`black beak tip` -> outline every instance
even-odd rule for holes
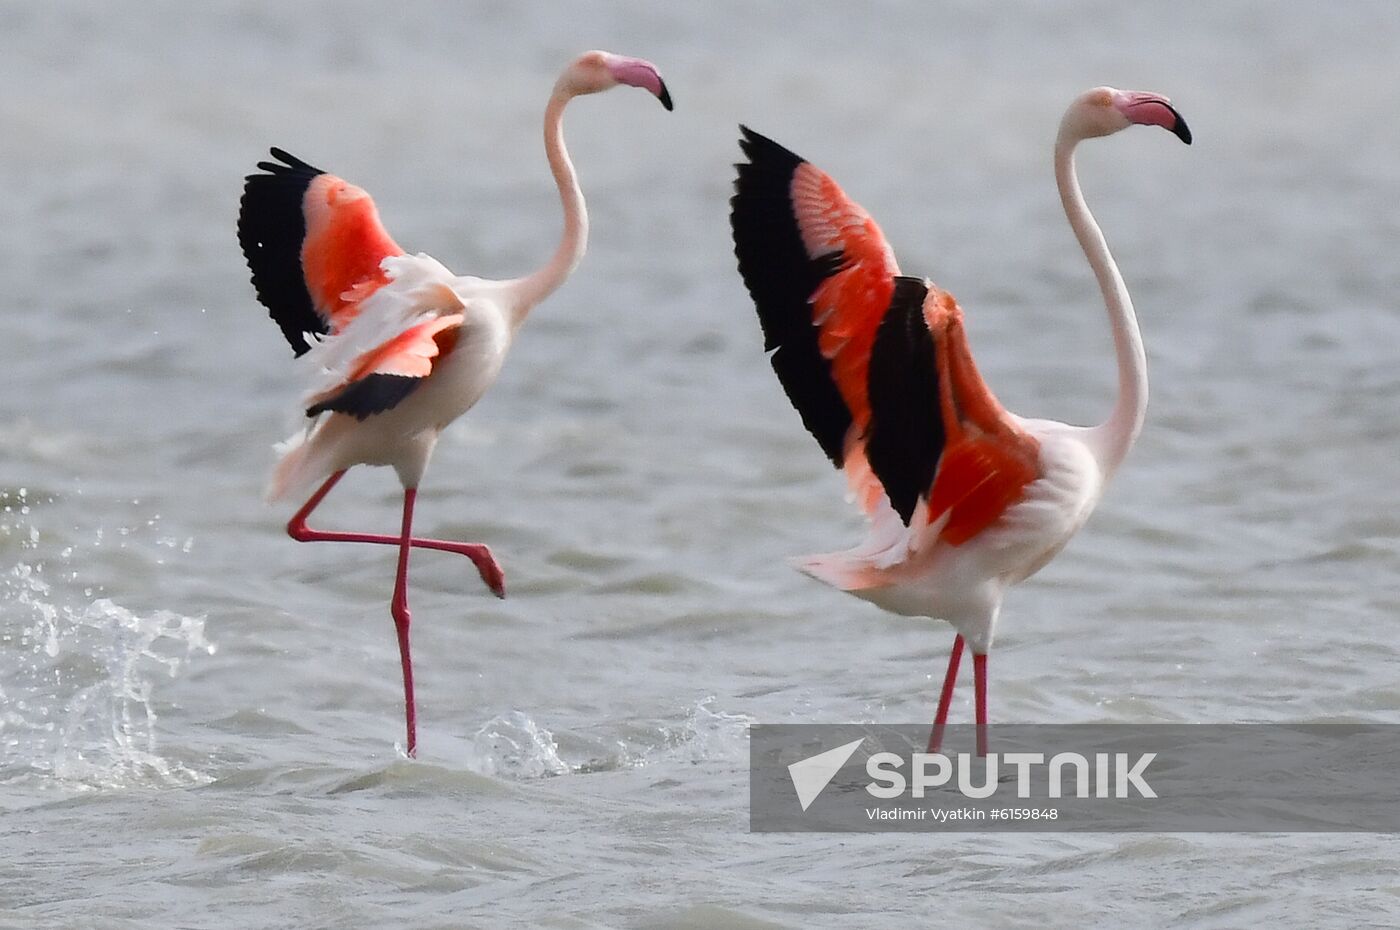
[[[1188,145],[1192,143],[1193,136],[1186,122],[1174,108],[1170,108],[1175,118],[1175,123],[1171,130],[1182,142]]]
[[[660,91],[658,95],[658,99],[667,111],[673,111],[673,102],[668,89],[663,80],[660,83]]]

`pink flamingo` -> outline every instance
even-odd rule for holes
[[[824,172],[772,141],[742,126],[742,148],[750,162],[739,165],[731,218],[738,267],[757,308],[774,370],[806,426],[835,465],[844,469],[851,492],[871,521],[867,540],[849,551],[798,558],[799,570],[899,615],[943,619],[957,630],[929,742],[929,752],[938,752],[965,642],[973,653],[978,754],[986,755],[987,663],[1004,594],[1050,561],[1084,523],[1139,434],[1144,420],[1148,389],[1143,343],[1128,291],[1080,191],[1074,165],[1074,148],[1084,139],[1110,135],[1136,123],[1164,127],[1189,145],[1192,134],[1165,96],[1098,87],[1075,99],[1061,121],[1053,155],[1057,185],[1066,215],[1102,290],[1117,355],[1120,393],[1107,421],[1089,428],[1013,415],[1000,405],[978,373],[967,342],[961,307],[928,279],[902,276],[891,249],[873,219]]]
[[[298,355],[308,355],[314,380],[302,403],[311,424],[284,444],[266,495],[271,502],[323,481],[286,527],[295,540],[375,543],[398,546],[397,574],[391,603],[403,673],[408,756],[416,756],[416,718],[409,641],[408,562],[413,547],[463,554],[474,563],[484,582],[499,598],[504,596],[504,575],[487,545],[414,537],[411,532],[416,490],[442,429],[473,406],[496,379],[512,341],[530,310],[564,282],[585,254],[588,226],[585,202],[563,139],[562,115],[570,99],[625,84],[648,90],[670,111],[671,97],[655,66],[644,60],[591,50],[568,64],[555,84],[544,115],[544,149],[563,203],[564,236],[549,262],[531,275],[505,281],[455,275],[427,254],[406,255],[381,225],[374,203],[365,191],[273,147],[272,154],[281,163],[261,162],[245,184],[237,232],[258,295]],[[352,465],[393,465],[404,488],[401,531],[396,535],[317,531],[306,525],[309,516]]]

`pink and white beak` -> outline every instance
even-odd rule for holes
[[[644,89],[656,96],[667,111],[674,110],[669,92],[656,67],[651,63],[642,59],[610,55],[606,62],[609,70],[619,83]]]
[[[1122,91],[1116,91],[1113,97],[1113,104],[1124,117],[1134,124],[1151,125],[1159,126],[1167,129],[1188,145],[1192,143],[1192,134],[1185,121],[1167,98],[1153,93]]]

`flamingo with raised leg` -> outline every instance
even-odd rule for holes
[[[731,221],[740,273],[754,301],[775,372],[806,427],[836,467],[844,470],[852,496],[870,519],[867,540],[849,551],[804,557],[794,562],[804,573],[899,615],[946,620],[957,630],[929,740],[929,752],[939,751],[965,643],[973,652],[977,754],[987,751],[987,660],[1005,593],[1048,563],[1083,525],[1142,429],[1148,396],[1145,350],[1128,291],[1080,191],[1073,157],[1078,143],[1138,124],[1164,127],[1189,145],[1191,132],[1167,97],[1098,86],[1075,99],[1063,116],[1054,148],[1054,174],[1065,213],[1101,288],[1117,357],[1119,395],[1106,421],[1092,428],[1016,416],[1001,407],[974,365],[958,303],[927,279],[903,276],[877,224],[827,174],[778,144],[742,126],[741,146],[749,161],[739,165]]]
[[[494,594],[504,597],[504,574],[487,545],[414,537],[412,523],[417,489],[441,431],[478,401],[497,377],[511,343],[530,311],[564,282],[583,257],[589,228],[585,202],[563,139],[562,116],[571,99],[623,84],[646,89],[670,111],[673,102],[656,67],[647,61],[591,50],[572,61],[558,78],[544,112],[544,140],[547,159],[563,203],[563,237],[549,262],[528,276],[503,281],[456,275],[426,254],[407,255],[382,227],[374,204],[367,192],[274,147],[275,162],[259,162],[261,172],[246,177],[237,232],[258,295],[298,356],[306,355],[313,381],[302,401],[309,427],[283,444],[266,496],[271,502],[323,482],[287,524],[287,533],[298,541],[364,542],[397,546],[398,562],[391,607],[402,664],[408,756],[416,756],[416,716],[409,639],[408,565],[412,547],[466,555]],[[404,488],[401,528],[398,535],[320,531],[306,525],[309,517],[351,465],[392,465]]]

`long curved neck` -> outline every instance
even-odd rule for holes
[[[1141,335],[1129,294],[1100,229],[1087,207],[1078,183],[1073,154],[1080,137],[1062,130],[1055,147],[1055,169],[1057,185],[1067,218],[1095,274],[1105,302],[1113,337],[1118,367],[1118,398],[1107,420],[1092,430],[1101,466],[1107,475],[1113,473],[1126,456],[1143,426],[1148,398],[1146,358]]]
[[[557,85],[544,112],[544,141],[547,158],[559,191],[564,215],[563,235],[554,254],[547,264],[526,277],[519,279],[516,305],[511,310],[513,328],[520,325],[533,307],[556,290],[579,264],[586,250],[588,231],[588,220],[585,202],[574,169],[564,142],[562,122],[563,112],[573,94]]]

